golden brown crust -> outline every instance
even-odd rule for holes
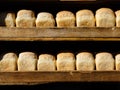
[[[97,54],[96,53],[95,60],[96,66],[96,70],[114,70],[114,62],[115,62],[113,57],[111,53],[107,52],[102,52]]]
[[[43,27],[41,28],[46,27],[44,28],[49,27],[54,27],[55,25],[55,21],[52,14],[48,12],[42,12],[38,13],[36,21],[36,27]]]
[[[11,53],[6,53],[3,57],[4,59],[12,57],[16,57],[17,59],[17,55],[15,53],[9,52]]]
[[[53,15],[51,13],[47,12],[40,12],[39,14],[38,12],[37,18],[52,18],[53,20]]]
[[[65,58],[63,57],[68,58],[66,57],[70,58],[68,57],[74,57],[74,54],[69,52],[64,52],[66,53],[61,53],[57,54],[57,58]]]
[[[94,15],[92,11],[87,9],[82,9],[84,10],[80,10],[76,12],[76,26],[79,27],[94,27],[95,25],[95,19]]]
[[[93,15],[94,17],[94,15],[92,11],[87,9],[82,9],[84,10],[80,10],[76,12],[76,16],[79,15],[77,16],[86,15]]]
[[[1,61],[0,62],[0,71],[13,71],[17,70],[17,60],[18,58],[16,54],[11,52],[9,53],[4,54],[4,55]]]
[[[119,16],[120,14],[120,10],[116,10],[118,11],[115,11],[116,16]]]
[[[115,15],[112,9],[108,8],[101,8],[97,10],[95,15],[96,21],[96,26],[99,27],[114,27],[115,25]]]
[[[19,55],[18,60],[17,64],[18,62],[18,71],[32,71],[36,70],[37,66],[37,55],[35,53],[31,52],[21,52]]]
[[[75,58],[73,53],[68,52],[65,52],[57,54],[57,61],[56,62],[57,70],[65,71],[68,70],[75,70]]]
[[[105,13],[109,13],[114,15],[114,13],[112,9],[108,8],[101,8],[97,10],[96,13],[96,14]]]
[[[34,55],[36,53],[30,52],[22,52],[18,55],[29,55],[27,54],[31,55]]]
[[[76,55],[77,56],[81,55],[80,56],[88,55],[93,56],[93,54],[89,52],[81,52]]]
[[[43,54],[39,55],[39,59],[40,58],[43,60],[47,60],[52,59],[50,60],[55,60],[55,56],[54,56],[50,54]]]
[[[15,27],[15,13],[11,12],[7,13],[7,14],[5,18],[5,23],[6,27]]]
[[[35,17],[34,12],[31,10],[21,9],[23,10],[19,10],[17,14],[18,17],[22,16],[31,17]]]
[[[112,54],[108,52],[99,52],[101,53],[97,53],[96,56],[96,57],[100,57],[100,58],[104,56],[112,57]]]
[[[95,66],[95,60],[92,53],[88,52],[81,52],[77,54],[76,57],[76,70],[88,70],[86,71],[90,70],[94,70]]]
[[[75,17],[75,15],[70,11],[62,11],[58,12],[56,16],[57,18],[70,17]]]

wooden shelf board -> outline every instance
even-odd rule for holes
[[[0,38],[0,41],[120,41],[120,38],[38,38],[40,37],[36,38],[19,38],[15,37],[17,38]]]
[[[80,41],[78,40],[83,41],[81,40],[85,41],[88,40],[94,41],[98,40],[96,41],[120,41],[120,28],[112,27],[114,28],[99,28],[95,27],[87,28],[76,28],[78,27],[72,28],[19,28],[13,27],[15,28],[0,27],[0,40],[9,41],[29,41],[27,40],[32,41]]]
[[[120,71],[48,71],[44,72],[40,71],[36,71],[24,72],[16,71],[14,72],[0,72],[0,84],[2,85],[9,84],[7,85],[16,84],[40,84],[44,83],[59,82],[120,82]]]

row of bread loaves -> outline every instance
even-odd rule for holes
[[[20,10],[17,12],[17,16],[15,20],[15,14],[13,13],[8,13],[5,19],[6,26],[9,27],[14,27],[16,24],[16,27],[46,27],[44,28],[49,27],[55,27],[55,21],[58,28],[59,27],[76,27],[74,26],[81,27],[96,27],[94,26],[99,27],[114,27],[116,24],[116,27],[120,27],[120,10],[119,10],[114,13],[114,11],[112,9],[108,8],[101,8],[97,10],[96,11],[95,16],[94,14],[91,10],[87,9],[80,10],[76,12],[76,15],[70,11],[64,10],[65,11],[61,11],[56,14],[56,18],[54,20],[54,16],[51,13],[47,12],[42,12],[38,13],[37,18],[35,18],[35,15],[33,11],[32,10],[28,10],[22,9],[24,10]]]
[[[7,53],[5,54],[0,62],[0,71],[32,71],[38,70],[39,71],[54,71],[56,70],[61,71],[78,70],[86,71],[97,70],[104,70],[102,71],[109,70],[120,70],[120,54],[117,54],[114,59],[111,53],[107,52],[103,52],[96,54],[95,59],[91,52],[81,52],[76,55],[76,59],[73,53],[69,52],[64,52],[57,54],[57,59],[54,58],[56,57],[50,54],[40,54],[38,58],[36,54],[32,52],[21,52],[17,58],[17,55],[14,53]]]

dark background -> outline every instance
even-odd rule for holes
[[[0,86],[0,89],[6,90],[4,89],[8,90],[6,89],[18,90],[16,89],[24,90],[22,89],[31,90],[70,90],[68,89],[73,90],[88,90],[86,89],[92,90],[90,89],[95,90],[110,90],[108,89],[113,90],[120,90],[120,84],[117,82],[61,82],[57,83],[49,83],[45,84],[31,85],[8,85]]]
[[[112,53],[113,57],[117,54],[120,53],[120,42],[118,41],[0,41],[0,58],[2,58],[3,54],[7,53],[8,52],[15,52],[17,55],[22,52],[26,51],[30,51],[34,52],[38,55],[44,53],[48,53],[52,54],[56,56],[58,53],[67,51],[72,52],[76,55],[78,53],[83,51],[87,51],[91,52],[95,56],[96,53],[102,52],[104,51]],[[112,0],[108,1],[100,0],[96,2],[60,2],[52,1],[54,2],[48,1],[47,2],[36,0],[25,0],[27,1],[19,0],[13,0],[9,1],[5,0],[1,0],[0,12],[0,25],[3,25],[4,27],[4,18],[6,14],[6,12],[13,12],[17,13],[18,10],[23,9],[30,9],[34,11],[36,16],[37,16],[37,13],[44,11],[52,13],[54,16],[55,17],[57,12],[58,12],[61,10],[69,10],[75,13],[79,10],[82,9],[89,9],[93,11],[95,15],[95,12],[96,10],[102,7],[106,7],[110,8],[114,11],[119,10],[120,8],[120,1],[118,0]],[[23,89],[44,90],[48,90],[67,89],[65,90],[72,89],[82,89],[80,90],[89,89],[104,89],[108,90],[109,89],[113,89],[120,90],[120,83],[118,82],[57,82],[53,83],[50,83],[34,85],[2,85],[1,84],[0,89]]]

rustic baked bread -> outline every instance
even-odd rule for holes
[[[17,69],[17,60],[18,58],[16,54],[11,52],[9,53],[4,54],[1,61],[0,62],[0,71],[16,71]]]
[[[116,19],[116,27],[120,27],[120,10],[116,10],[118,11],[115,11]]]
[[[115,55],[115,64],[116,70],[120,70],[120,54],[116,54],[118,55]]]
[[[56,14],[56,19],[57,27],[75,27],[75,17],[74,13],[73,13],[70,11],[61,11]]]
[[[36,26],[35,25],[35,16],[33,11],[32,10],[28,10],[22,9],[23,10],[19,10],[17,13],[16,22],[16,27],[29,28]]]
[[[39,13],[38,13],[36,21],[36,27],[43,27],[41,28],[45,27],[43,28],[50,27],[55,27],[55,21],[52,14],[48,12],[41,12]]]
[[[35,53],[31,52],[22,52],[19,54],[18,61],[18,71],[35,71],[37,67],[37,57]]]
[[[15,27],[15,13],[7,13],[7,14],[5,18],[5,26],[8,27]]]
[[[56,63],[57,67],[57,70],[62,71],[75,70],[75,58],[73,53],[68,52],[65,52],[57,54],[57,59]]]
[[[95,60],[92,53],[88,52],[81,52],[77,54],[76,57],[76,70],[81,70],[85,71],[94,70],[95,68]]]
[[[84,10],[80,10],[76,12],[76,23],[77,27],[94,27],[95,25],[95,19],[94,15],[92,11],[87,9],[82,9]]]
[[[115,26],[115,15],[112,9],[108,8],[101,8],[97,10],[95,16],[96,22],[96,26],[99,27],[111,27]]]
[[[96,54],[95,59],[96,66],[96,70],[104,70],[102,71],[107,70],[114,70],[114,64],[115,62],[113,57],[111,53],[106,52],[103,52]]]
[[[43,54],[39,55],[39,57],[37,65],[37,70],[42,71],[52,71],[56,70],[56,64],[55,57],[53,55],[49,54]]]

